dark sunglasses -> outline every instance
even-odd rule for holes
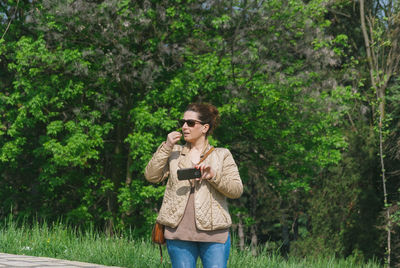
[[[178,122],[180,127],[183,127],[185,123],[186,123],[188,127],[194,127],[196,123],[203,124],[204,124],[204,123],[198,120],[189,119],[189,120],[180,119]]]

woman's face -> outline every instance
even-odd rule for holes
[[[192,120],[196,123],[192,126],[188,126],[188,123],[184,123],[182,127],[182,131],[184,138],[186,142],[193,143],[197,141],[200,138],[206,135],[208,128],[208,124],[202,124],[199,119],[199,115],[197,112],[191,111],[186,111],[183,116],[184,121],[185,120]]]

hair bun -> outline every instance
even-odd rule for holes
[[[217,108],[213,105],[208,103],[192,103],[187,107],[186,111],[190,111],[197,112],[199,115],[199,120],[210,125],[210,127],[207,133],[207,135],[211,134],[218,125],[220,120],[219,112]]]

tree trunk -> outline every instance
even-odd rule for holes
[[[240,213],[237,214],[237,215],[239,219],[238,228],[239,244],[240,250],[243,251],[244,249],[245,239],[244,235],[243,226],[242,217]]]
[[[385,219],[386,223],[385,224],[387,235],[387,241],[386,252],[387,256],[386,263],[389,268],[391,264],[391,235],[392,229],[391,220],[391,216],[389,208],[386,184],[386,175],[383,146],[384,142],[383,132],[385,115],[385,96],[388,83],[393,74],[396,70],[399,63],[399,54],[396,40],[386,40],[392,43],[388,55],[381,55],[375,52],[372,46],[376,45],[374,39],[374,28],[375,18],[370,15],[368,20],[369,24],[369,28],[367,30],[366,20],[365,5],[364,0],[360,0],[360,21],[368,60],[371,85],[374,91],[376,91],[376,96],[378,105],[379,121],[378,125],[379,139],[379,150],[384,201]],[[384,64],[382,66],[378,66],[381,60]],[[386,30],[390,33],[391,29],[387,28]]]
[[[254,223],[251,227],[251,247],[252,255],[255,256],[257,255],[257,245],[258,241],[257,237],[255,224]]]
[[[299,216],[297,214],[292,225],[293,239],[293,241],[296,241],[298,238],[298,220]]]
[[[113,219],[111,216],[106,222],[106,234],[109,236],[113,236],[114,225],[113,224]],[[112,203],[111,198],[109,195],[107,198],[107,208],[108,212],[112,214]]]
[[[130,151],[131,153],[130,147],[128,150],[126,166],[126,178],[125,182],[127,186],[130,186],[132,182],[132,171],[131,173],[130,168],[132,164],[132,157],[130,155]]]
[[[288,253],[290,248],[289,231],[289,228],[287,222],[286,215],[283,215],[281,219],[282,231],[282,237],[283,243],[281,253],[282,251],[282,257],[283,255],[286,259],[288,257]]]

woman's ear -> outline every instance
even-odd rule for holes
[[[210,126],[208,125],[210,124],[204,124],[203,127],[202,133],[206,134],[208,131]]]

